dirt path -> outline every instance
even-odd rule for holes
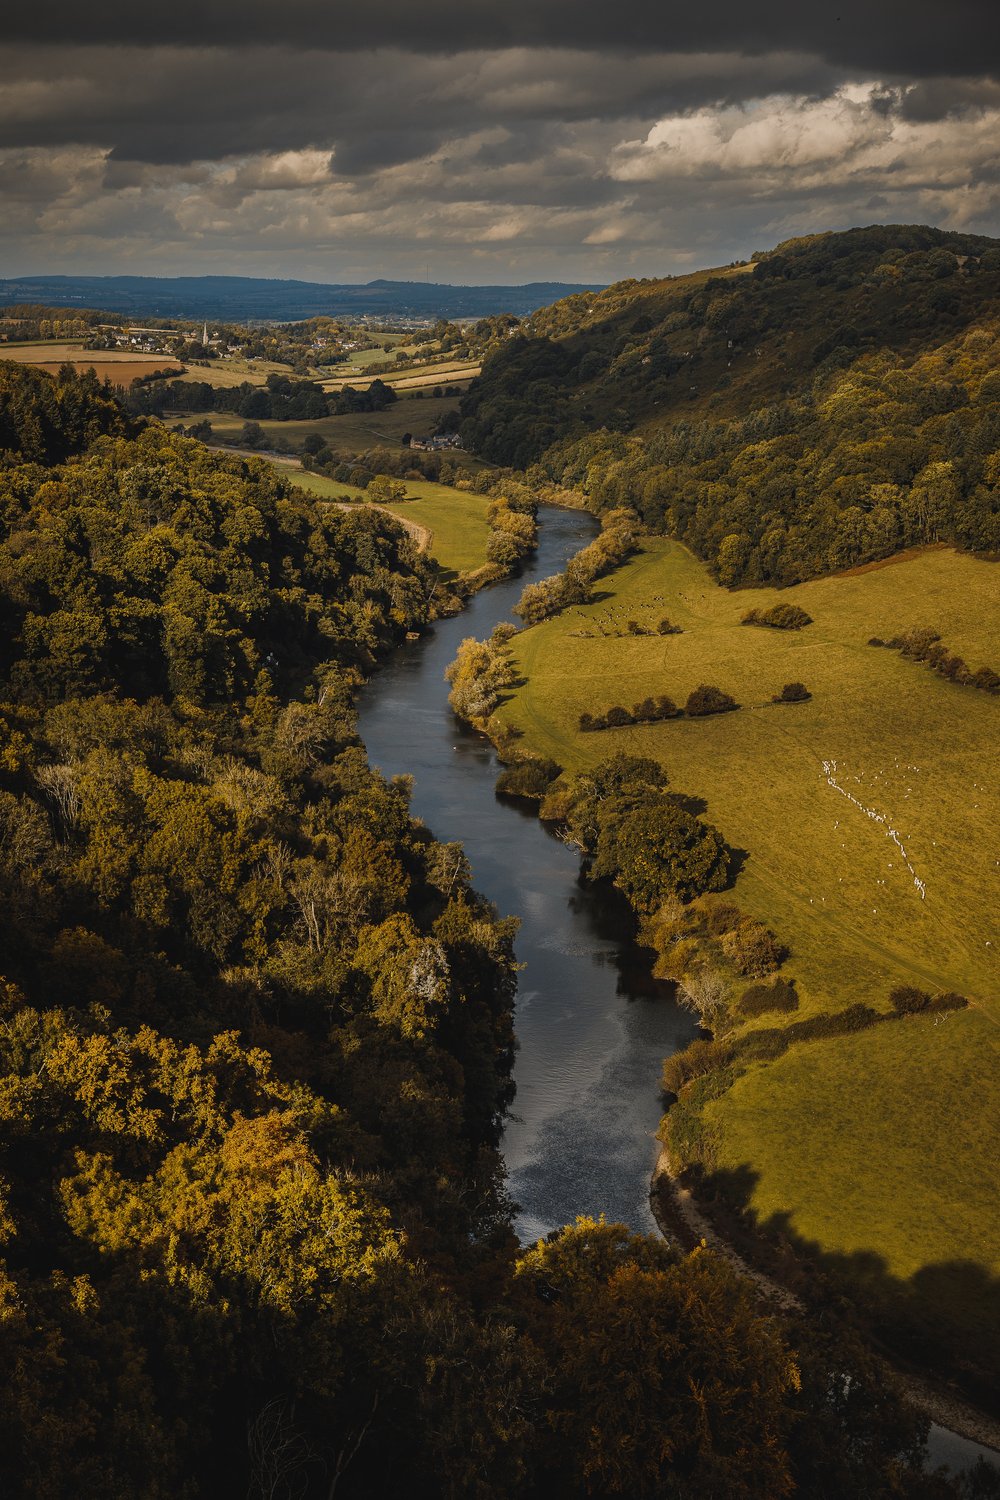
[[[420,552],[425,553],[429,551],[433,538],[432,530],[412,520],[398,515],[387,507],[368,502],[359,502],[390,516],[403,526],[416,543]],[[293,456],[274,453],[267,450],[252,450],[219,446],[219,450],[240,456],[265,459],[270,464],[302,473],[306,472],[299,461]],[[323,496],[314,495],[311,497],[321,503],[331,504],[336,508],[348,511],[358,509],[358,504],[325,500]]]
[[[751,1281],[765,1300],[784,1312],[808,1311],[802,1300],[767,1274],[752,1266],[718,1234],[700,1208],[692,1194],[672,1172],[666,1147],[661,1149],[651,1181],[650,1204],[659,1229],[666,1239],[681,1243],[687,1249],[703,1244],[726,1259],[736,1271]],[[919,1376],[887,1365],[893,1384],[906,1401],[936,1424],[976,1443],[1000,1452],[1000,1421],[970,1405],[955,1394],[938,1389]]]
[[[370,502],[364,502],[357,504],[333,501],[324,501],[322,497],[314,497],[321,503],[329,504],[345,511],[355,511],[365,506],[370,509],[378,510],[391,517],[406,530],[416,543],[419,551],[426,554],[429,550],[433,539],[432,530],[408,518],[402,517],[387,507]]]

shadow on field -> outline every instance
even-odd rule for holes
[[[708,802],[703,797],[672,792],[672,800],[680,809],[691,816],[698,817],[704,815],[708,809]]]
[[[995,1410],[1000,1399],[1000,1280],[972,1258],[925,1265],[908,1280],[892,1275],[881,1255],[870,1250],[842,1253],[831,1252],[800,1235],[792,1225],[790,1210],[759,1219],[751,1204],[758,1175],[748,1164],[735,1169],[708,1171],[693,1168],[684,1176],[720,1233],[753,1263],[762,1267],[809,1304],[828,1307],[885,1348],[943,1380],[957,1385],[987,1410]]]

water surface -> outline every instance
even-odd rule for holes
[[[580,1214],[604,1214],[642,1232],[656,1229],[648,1205],[649,1180],[656,1154],[655,1134],[662,1110],[658,1086],[661,1061],[694,1035],[693,1020],[674,1003],[672,987],[650,977],[649,954],[634,945],[632,915],[616,893],[581,882],[578,855],[537,819],[531,807],[495,797],[494,783],[500,768],[490,743],[457,720],[448,707],[444,672],[465,636],[486,637],[498,621],[509,619],[525,582],[561,571],[566,561],[595,535],[597,525],[587,513],[541,507],[539,549],[521,576],[480,592],[460,616],[440,622],[421,641],[402,648],[381,668],[360,700],[359,728],[371,760],[387,776],[406,772],[414,777],[412,809],[440,840],[463,842],[477,889],[522,921],[516,948],[522,971],[514,1017],[519,1046],[514,1072],[517,1093],[502,1141],[511,1194],[520,1207],[516,1225],[523,1241],[532,1240]]]

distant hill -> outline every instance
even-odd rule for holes
[[[366,284],[323,284],[304,281],[222,276],[178,277],[111,276],[107,277],[29,276],[0,281],[0,305],[25,303],[96,308],[128,315],[207,318],[223,321],[268,320],[289,321],[323,315],[349,317],[354,316],[476,318],[504,313],[524,316],[551,302],[590,290],[579,284],[540,282],[516,286],[463,286],[378,279]]]
[[[463,403],[465,445],[494,461],[523,466],[537,459],[553,442],[602,428],[646,434],[678,421],[736,418],[809,390],[818,376],[877,351],[911,356],[937,345],[984,318],[1000,317],[1000,240],[920,226],[879,226],[789,240],[747,262],[663,279],[625,280],[594,294],[576,294],[536,313],[489,360]]]

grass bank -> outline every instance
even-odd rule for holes
[[[692,796],[745,860],[730,899],[775,930],[791,952],[783,972],[796,981],[800,1006],[792,1015],[770,1014],[752,1023],[754,1028],[790,1026],[861,1002],[884,1011],[891,986],[901,983],[968,994],[975,1008],[796,1044],[775,1060],[752,1062],[718,1084],[689,1084],[681,1116],[716,1192],[790,1244],[825,1263],[897,1328],[924,1326],[959,1368],[963,1345],[1000,1376],[1000,1250],[997,1143],[1000,1138],[1000,993],[995,912],[1000,908],[996,840],[1000,800],[995,768],[1000,712],[997,698],[941,680],[919,665],[866,644],[916,624],[930,624],[974,667],[1000,662],[1000,572],[992,565],[941,547],[788,590],[723,591],[680,545],[658,540],[598,586],[598,598],[520,634],[512,644],[519,682],[496,717],[524,731],[523,747],[575,771],[618,751],[654,757],[668,768],[675,791]],[[578,716],[663,693],[680,703],[704,682],[716,684],[743,705],[739,712],[580,734]],[[803,608],[814,622],[797,632],[742,626],[744,612],[780,601]],[[771,698],[792,680],[807,684],[810,701],[776,706]],[[681,628],[679,635],[633,634],[629,622],[652,631],[665,616]]]

